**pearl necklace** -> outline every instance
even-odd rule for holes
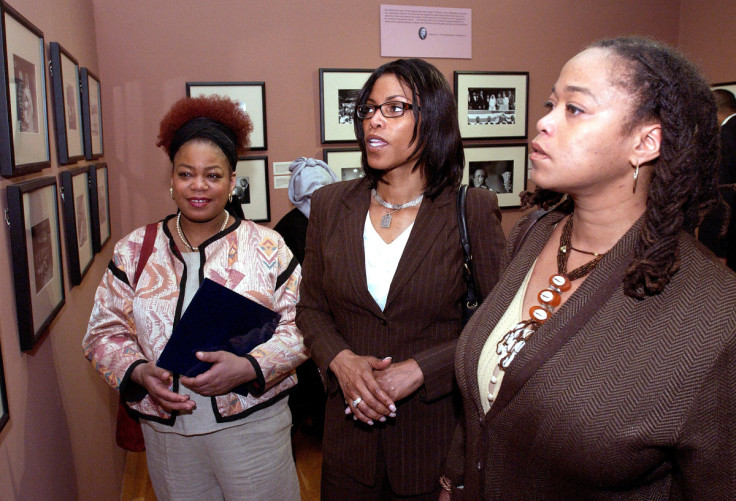
[[[376,189],[372,189],[371,193],[374,199],[381,205],[387,209],[392,210],[392,212],[388,212],[381,217],[380,228],[389,228],[392,220],[392,214],[402,209],[417,206],[423,201],[423,193],[416,198],[404,204],[391,204],[383,200],[378,194]]]
[[[181,217],[181,211],[179,211],[177,215],[176,222],[176,227],[179,238],[190,252],[196,252],[200,249],[197,247],[192,246],[188,241],[181,227],[180,221]],[[226,217],[221,226],[218,233],[222,232],[225,228],[229,220],[229,213],[224,210]]]

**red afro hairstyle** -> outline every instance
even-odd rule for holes
[[[217,122],[231,130],[237,139],[236,145],[239,154],[244,154],[250,144],[249,136],[253,129],[253,122],[247,114],[238,104],[229,98],[215,95],[183,98],[174,103],[160,123],[160,129],[156,145],[164,149],[169,155],[172,140],[179,129],[192,120],[198,118],[208,118]]]

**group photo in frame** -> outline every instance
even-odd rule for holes
[[[79,285],[91,265],[94,254],[92,239],[92,228],[89,191],[89,168],[85,166],[64,171],[60,174],[61,180],[61,195],[63,208],[64,230],[69,277],[72,286]]]
[[[89,166],[89,188],[90,210],[92,230],[92,240],[93,252],[98,253],[110,239],[111,231],[109,213],[109,193],[107,163],[98,163]]]
[[[53,104],[53,110],[58,161],[62,165],[73,163],[84,158],[84,137],[82,129],[80,81],[78,61],[56,41],[49,44],[51,62],[50,69]]]
[[[235,168],[236,179],[233,197],[239,199],[246,219],[256,222],[270,222],[270,206],[268,172],[268,160],[266,156],[253,156],[251,157],[240,157]]]
[[[374,71],[369,69],[337,69],[319,68],[320,94],[320,122],[321,140],[322,144],[338,142],[356,142],[353,120],[354,112],[358,95],[364,84]]]
[[[454,71],[454,84],[460,130],[462,139],[495,139],[526,138],[528,121],[528,72],[502,72]]]
[[[232,99],[246,112],[253,122],[254,128],[250,136],[250,150],[258,151],[267,149],[265,82],[186,82],[186,93],[188,97],[218,95]]]
[[[468,185],[472,188],[486,189],[496,192],[500,208],[511,208],[520,207],[519,195],[526,187],[527,152],[528,148],[527,144],[500,144],[496,145],[473,145],[464,147],[465,163],[463,174],[463,183]]]
[[[357,148],[325,148],[323,151],[323,160],[332,170],[340,181],[346,181],[366,176],[361,164],[361,151]]]
[[[46,69],[44,38],[43,33],[19,13],[3,2],[0,2],[0,28],[2,39],[0,46],[3,64],[1,69],[2,85],[0,89],[0,149],[0,174],[7,177],[21,175],[39,171],[50,165],[50,158],[45,67]]]
[[[34,180],[7,186],[7,193],[13,273],[20,344],[22,351],[31,350],[64,304],[65,298],[56,179],[52,177],[43,177]]]
[[[90,160],[98,158],[104,154],[102,119],[101,84],[98,77],[86,68],[81,68],[80,75],[81,101],[85,159]]]

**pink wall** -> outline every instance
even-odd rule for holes
[[[170,166],[164,153],[154,146],[160,119],[173,101],[185,94],[185,81],[266,81],[269,170],[273,161],[290,161],[299,156],[321,157],[318,68],[373,68],[389,60],[379,57],[379,1],[233,0],[188,1],[172,0],[15,0],[14,5],[45,32],[47,41],[58,41],[101,77],[106,159],[109,165],[113,242],[134,228],[170,213],[174,207],[167,194]],[[0,434],[0,499],[118,499],[125,455],[113,445],[113,421],[116,398],[82,357],[80,346],[97,283],[111,255],[112,243],[103,248],[81,285],[67,291],[66,305],[33,353],[19,352],[10,259],[10,244],[6,231],[0,231],[0,295],[0,334],[12,421]],[[412,0],[402,4],[470,7],[473,11],[473,60],[432,60],[452,82],[453,70],[530,71],[530,138],[548,93],[563,63],[593,39],[633,33],[649,35],[681,46],[704,65],[711,81],[736,80],[736,68],[721,67],[711,54],[731,55],[721,34],[732,33],[734,15],[730,0],[710,0],[680,7],[680,0],[562,1],[467,0],[460,4],[437,0]],[[286,190],[274,190],[271,182],[271,226],[290,209]],[[512,209],[503,216],[507,232],[520,214]],[[43,174],[56,176],[62,169],[55,164]],[[729,15],[718,14],[717,8],[725,8]],[[3,189],[0,210],[6,205]],[[2,189],[11,182],[0,179]]]
[[[679,48],[699,65],[710,83],[736,82],[736,30],[734,26],[736,18],[736,3],[732,0],[710,0],[705,2],[682,2],[680,10],[679,35]]]

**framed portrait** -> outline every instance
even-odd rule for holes
[[[3,39],[0,48],[3,63],[0,72],[2,83],[0,87],[0,174],[7,177],[39,171],[50,165],[45,68],[45,54],[43,33],[4,2],[0,2],[0,30]]]
[[[460,131],[463,139],[487,139],[526,138],[528,119],[528,72],[501,73],[497,72],[462,72],[456,71],[454,75],[455,93],[457,102]]]
[[[61,179],[61,196],[63,208],[64,230],[68,264],[68,272],[72,286],[80,284],[82,279],[92,262],[93,256],[92,229],[89,190],[89,168],[85,166],[62,172],[60,175]]]
[[[2,359],[2,354],[0,350],[0,432],[3,429],[9,420],[9,416],[8,405],[4,373]]]
[[[81,68],[80,75],[81,101],[85,159],[90,160],[101,157],[104,152],[103,135],[101,111],[101,86],[99,78],[86,68]]]
[[[236,181],[233,195],[240,200],[245,217],[255,222],[270,222],[270,208],[268,174],[268,161],[266,156],[240,157],[235,169]]]
[[[331,149],[327,148],[323,150],[323,160],[333,171],[337,176],[339,180],[344,181],[365,177],[361,162],[361,151],[357,148],[335,148]]]
[[[711,90],[722,89],[729,91],[735,95],[736,95],[736,82],[722,82],[724,83],[719,83],[711,84]]]
[[[230,98],[239,104],[242,109],[247,113],[253,122],[254,128],[250,136],[250,150],[267,150],[265,82],[186,82],[186,88],[187,96],[191,97],[215,95],[219,95]]]
[[[321,143],[348,142],[357,142],[354,130],[353,117],[358,95],[363,86],[374,70],[367,69],[331,69],[321,68],[319,72],[320,84]]]
[[[31,350],[65,302],[57,193],[57,183],[55,177],[43,177],[34,180],[7,186],[8,212],[10,225],[11,249],[20,342],[21,350]]]
[[[463,174],[463,182],[471,187],[491,190],[497,193],[500,208],[511,208],[520,206],[519,194],[526,188],[527,144],[501,144],[492,146],[480,145],[464,146],[465,166]]]
[[[108,175],[107,167],[106,163],[99,163],[88,166],[89,172],[89,196],[92,233],[91,231],[93,252],[98,253],[110,239],[111,231],[109,212],[109,198]]]
[[[51,64],[50,69],[53,104],[53,111],[58,158],[59,164],[66,164],[73,163],[84,158],[84,148],[82,126],[79,75],[79,68],[77,60],[57,42],[50,42],[50,48]]]

